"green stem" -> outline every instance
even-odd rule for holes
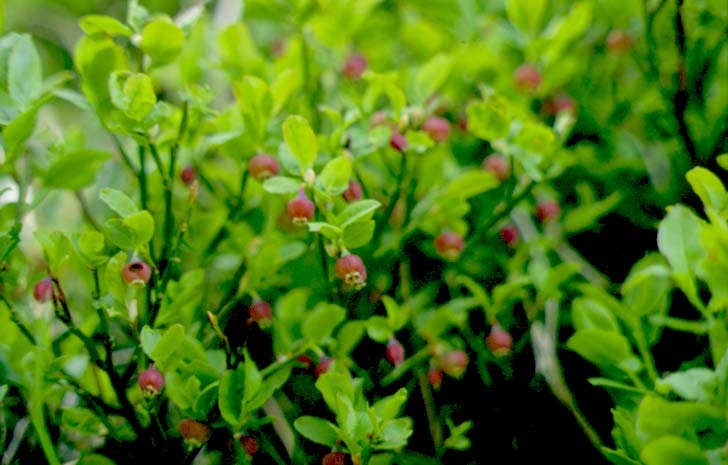
[[[434,447],[438,458],[442,457],[443,452],[444,454],[442,427],[438,416],[430,388],[430,385],[426,375],[422,369],[417,369],[416,372],[418,383],[425,407],[428,421],[428,424]]]
[[[410,370],[416,369],[419,364],[431,356],[429,347],[424,347],[410,357],[403,361],[400,365],[396,367],[386,376],[379,382],[380,386],[386,386],[394,382],[400,378]]]
[[[638,321],[633,333],[638,350],[644,362],[648,374],[654,387],[659,377],[655,366],[654,361],[643,332],[641,326]]]
[[[482,243],[491,228],[511,213],[512,209],[528,196],[536,185],[536,183],[530,181],[518,194],[514,196],[515,190],[515,186],[507,195],[505,201],[500,208],[490,217],[488,221],[478,226],[471,236],[473,238],[467,242],[464,253],[473,245]]]
[[[112,357],[113,353],[106,314],[103,308],[96,309],[99,315],[106,355],[106,360],[101,357],[92,339],[80,330],[72,320],[66,297],[58,279],[48,271],[56,291],[53,304],[60,305],[62,311],[57,312],[60,320],[68,327],[69,331],[82,341],[93,363],[100,368],[107,372],[118,401],[125,414],[127,420],[138,435],[142,435],[143,429],[137,418],[134,407],[127,398],[125,385],[115,370]]]
[[[381,220],[376,223],[375,231],[370,244],[377,244],[377,247],[381,246],[381,237],[390,219],[398,201],[401,195],[406,171],[406,154],[402,152],[401,156],[400,165],[396,180],[396,188],[393,194],[389,197],[390,201],[387,205],[386,209],[381,216]]]
[[[93,217],[87,203],[85,199],[80,191],[75,191],[74,193],[79,203],[83,217],[89,224],[93,228],[101,232],[101,228],[97,221]]]
[[[8,309],[10,316],[12,322],[16,325],[23,336],[33,345],[37,345],[35,338],[27,327],[21,320],[19,316],[8,300],[4,296],[0,295],[0,301],[2,301]]]
[[[147,180],[145,164],[145,146],[140,144],[138,148],[139,169],[137,175],[139,185],[140,193],[140,201],[142,209],[146,210],[148,202],[148,195]]]

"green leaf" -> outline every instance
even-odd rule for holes
[[[130,28],[112,17],[103,15],[85,15],[79,21],[79,26],[86,34],[106,34],[112,36],[121,35],[119,36],[131,37],[133,32]]]
[[[139,31],[142,27],[149,17],[149,12],[143,6],[139,5],[139,0],[129,0],[127,3],[127,10],[126,21],[135,31]]]
[[[307,224],[309,231],[314,232],[319,232],[329,239],[336,240],[340,237],[343,233],[342,229],[336,226],[323,222],[309,222]]]
[[[90,230],[85,232],[80,236],[79,243],[79,249],[85,254],[90,257],[100,254],[104,248],[104,235],[96,231]]]
[[[444,54],[438,54],[432,58],[420,68],[415,76],[413,84],[413,95],[414,93],[413,103],[422,104],[430,97],[441,88],[449,76],[453,66],[454,60],[452,56]]]
[[[160,66],[172,62],[181,51],[185,39],[183,31],[175,24],[171,21],[165,18],[161,18],[148,22],[142,30],[141,47],[142,51],[151,58],[153,65]]]
[[[345,228],[350,224],[362,219],[370,219],[376,209],[382,205],[378,201],[370,199],[365,199],[349,204],[337,217],[336,222],[340,228]]]
[[[346,322],[337,333],[336,337],[337,341],[336,349],[338,354],[347,355],[355,348],[363,336],[365,329],[364,322],[357,320]]]
[[[348,371],[338,372],[340,371],[330,371],[321,375],[316,382],[316,387],[321,393],[324,400],[327,405],[334,413],[338,413],[337,395],[341,395],[350,401],[354,400],[355,392],[355,385]]]
[[[79,407],[63,407],[62,412],[61,423],[64,430],[71,431],[76,434],[88,437],[96,436],[108,432],[98,417],[91,411],[85,408]]]
[[[407,391],[405,388],[401,388],[394,394],[383,398],[374,403],[373,408],[381,421],[387,421],[395,418],[400,415],[407,400]]]
[[[108,458],[104,456],[97,454],[90,454],[92,455],[87,455],[81,458],[75,465],[115,465],[115,462]]]
[[[625,454],[625,452],[620,450],[616,451],[602,446],[601,451],[604,455],[612,464],[617,465],[644,465],[642,463],[632,459]]]
[[[665,312],[669,306],[669,293],[672,286],[670,276],[670,271],[663,257],[656,254],[649,254],[637,262],[632,268],[622,287],[623,301],[638,315],[643,316]]]
[[[84,36],[77,44],[74,53],[74,62],[82,78],[82,88],[90,103],[96,107],[103,119],[107,118],[113,109],[109,93],[109,79],[112,72],[129,68],[128,60],[125,52],[111,37],[103,35]]]
[[[263,381],[262,376],[255,363],[246,351],[245,354],[244,370],[245,374],[244,387],[244,401],[250,401],[261,388]]]
[[[331,196],[338,195],[347,190],[352,171],[352,164],[350,159],[344,155],[333,159],[327,163],[317,180],[323,191]]]
[[[716,160],[719,166],[726,170],[728,170],[728,153],[724,153],[716,157]]]
[[[646,465],[708,465],[707,458],[698,445],[677,436],[665,436],[647,444],[639,455]]]
[[[117,218],[111,218],[104,223],[103,228],[112,243],[121,249],[131,249],[136,248],[137,240],[135,231],[128,226],[121,220]]]
[[[40,96],[43,88],[42,81],[42,72],[41,61],[30,35],[22,34],[16,38],[8,60],[8,93],[17,106],[23,111],[29,109],[34,101]]]
[[[391,297],[387,295],[382,295],[381,299],[386,309],[388,326],[393,331],[399,331],[409,320],[409,308],[406,306],[401,306]]]
[[[143,210],[128,216],[123,219],[123,223],[132,230],[134,231],[135,243],[134,249],[141,249],[153,238],[155,226],[154,220],[151,214],[147,211]]]
[[[277,75],[270,87],[270,90],[273,101],[272,115],[277,115],[282,109],[286,101],[293,91],[296,83],[295,74],[292,69],[287,69]]]
[[[387,318],[380,316],[372,316],[365,322],[367,334],[372,339],[381,343],[386,343],[393,334],[392,330],[389,326]]]
[[[153,329],[146,324],[142,329],[140,336],[141,344],[143,350],[146,355],[151,357],[152,352],[153,353],[154,349],[161,338],[162,337],[159,331]]]
[[[479,170],[477,171],[466,171],[450,181],[441,192],[439,201],[444,202],[453,199],[458,199],[465,200],[485,192],[498,186],[500,182],[492,172],[488,171]]]
[[[507,0],[506,10],[509,21],[517,28],[524,32],[535,35],[541,30],[548,6],[548,0]]]
[[[100,192],[100,198],[107,206],[123,217],[127,217],[139,212],[139,210],[133,200],[132,200],[124,193],[118,190],[110,188],[103,188]]]
[[[582,204],[568,211],[564,216],[563,225],[565,231],[572,233],[592,228],[600,219],[618,206],[622,199],[622,194],[618,191],[599,201]]]
[[[718,380],[716,374],[710,369],[699,367],[701,368],[692,368],[685,371],[671,374],[666,376],[658,382],[658,386],[664,387],[678,395],[685,400],[707,402],[711,401],[715,395],[718,384]]]
[[[704,255],[704,251],[700,243],[701,220],[691,211],[682,205],[678,205],[671,208],[666,216],[659,225],[657,240],[660,252],[665,256],[670,264],[675,281],[694,306],[702,306],[699,300],[695,279],[695,271]]]
[[[615,332],[621,332],[615,315],[597,301],[582,297],[575,299],[572,305],[572,319],[574,327],[579,330],[592,328]]]
[[[162,336],[158,341],[151,353],[150,358],[155,361],[160,370],[164,371],[167,363],[181,345],[183,345],[185,338],[185,331],[182,325],[177,324],[170,327]]]
[[[261,79],[255,76],[247,75],[241,80],[233,83],[233,89],[239,104],[243,118],[245,129],[254,144],[261,144],[264,140],[267,127],[270,118],[272,114],[273,104],[272,96],[267,83]]]
[[[350,250],[365,246],[369,243],[373,236],[375,228],[375,222],[372,220],[361,220],[347,225],[344,229],[343,234],[343,243],[346,248]]]
[[[200,391],[195,399],[192,407],[196,414],[202,417],[207,417],[217,401],[218,397],[219,383],[212,383]],[[223,356],[223,365],[224,363],[224,354]]]
[[[110,158],[110,154],[106,152],[95,151],[86,149],[81,149],[64,154],[52,164],[43,176],[43,182],[47,187],[60,189],[77,190],[81,189],[93,183],[96,175],[100,169],[101,165]]]
[[[532,154],[551,155],[556,147],[557,138],[554,132],[551,128],[540,122],[526,121],[522,125],[520,130],[513,139],[513,143],[522,149]],[[520,159],[523,163],[523,158]]]
[[[31,136],[35,128],[37,121],[38,106],[34,106],[15,117],[3,130],[2,133],[3,141],[7,150],[7,160],[13,160],[20,149],[22,144]]]
[[[631,393],[636,393],[641,394],[645,392],[644,389],[639,388],[613,380],[609,378],[595,377],[591,378],[588,378],[588,382],[593,385],[596,386],[623,391]]]
[[[718,212],[728,207],[728,197],[725,187],[718,176],[703,167],[696,167],[687,172],[686,177],[691,186],[695,192],[700,198],[705,208],[711,208]]]
[[[411,418],[398,418],[385,423],[380,434],[381,441],[373,446],[373,448],[378,450],[395,449],[403,447],[407,444],[407,439],[413,434],[413,422]]]
[[[492,96],[483,101],[471,103],[467,108],[468,126],[468,131],[480,138],[488,141],[492,141],[506,137],[509,132],[509,128],[511,119],[508,108],[508,102],[501,98],[496,96]]]
[[[122,304],[126,302],[126,286],[121,277],[121,270],[127,262],[127,254],[121,250],[109,260],[104,273],[106,286],[108,290],[116,300]]]
[[[667,435],[688,435],[713,430],[719,433],[725,431],[727,427],[721,411],[718,407],[702,403],[686,401],[678,401],[674,402],[668,401],[655,394],[649,394],[641,400],[637,413],[637,432],[647,440]]]
[[[281,176],[277,176],[267,179],[263,184],[263,189],[267,192],[274,194],[295,194],[301,189],[302,183],[300,180]]]
[[[241,423],[243,414],[242,409],[242,402],[244,391],[245,376],[242,370],[229,370],[225,372],[221,379],[218,394],[218,406],[223,419],[232,426],[236,426]]]
[[[39,229],[34,232],[36,238],[41,245],[46,263],[50,269],[51,273],[57,275],[60,268],[70,257],[70,253],[72,249],[72,245],[65,235],[58,231],[50,231],[43,229]]]
[[[321,418],[310,416],[304,416],[297,418],[294,422],[294,428],[304,437],[314,442],[325,446],[332,447],[339,438],[337,429],[332,423]]]
[[[292,115],[287,117],[283,124],[283,133],[284,139],[289,149],[295,158],[299,161],[301,168],[301,174],[304,174],[307,169],[312,167],[317,157],[317,144],[316,137],[307,120],[301,116],[296,115]]]
[[[626,338],[619,333],[602,329],[591,328],[578,330],[566,343],[568,348],[574,351],[592,363],[600,367],[617,367],[627,359],[633,355],[630,345]]]
[[[127,71],[118,71],[111,74],[109,80],[109,92],[113,105],[124,113],[128,117],[135,121],[139,122],[151,113],[157,100],[151,80],[148,76],[142,73],[135,73]]]
[[[108,258],[104,253],[104,235],[95,230],[90,230],[82,233],[78,239],[78,247],[83,257],[91,266],[96,267],[106,262]]]
[[[302,335],[306,338],[313,342],[318,342],[330,336],[335,328],[346,318],[346,310],[339,306],[334,304],[319,304],[316,308],[306,319],[303,323],[302,328]]]

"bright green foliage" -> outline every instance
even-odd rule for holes
[[[0,1],[0,68],[0,439],[4,463],[107,465],[117,463],[320,463],[322,451],[344,452],[357,465],[484,463],[498,460],[475,455],[497,448],[491,431],[506,435],[487,409],[493,393],[528,391],[494,384],[523,382],[536,369],[536,387],[544,383],[576,419],[597,454],[618,465],[725,464],[728,435],[728,194],[726,190],[728,111],[727,13],[722,1],[402,0],[156,2],[46,1]],[[613,433],[593,430],[568,382],[579,377],[561,364],[565,350],[577,354],[601,371],[587,386],[606,389],[613,401]],[[656,359],[678,334],[686,333],[693,346],[675,348],[675,360]],[[156,371],[165,379],[143,387],[139,375]],[[647,246],[635,245],[637,232],[650,238]],[[517,432],[502,451],[525,440]],[[252,437],[264,459],[249,452]],[[609,233],[627,227],[628,233],[615,239]]]

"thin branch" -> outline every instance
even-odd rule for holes
[[[74,194],[79,203],[84,219],[88,222],[90,226],[98,231],[101,231],[101,228],[98,222],[94,219],[92,214],[85,199],[80,191],[75,191]]]
[[[685,148],[694,164],[699,164],[700,158],[694,141],[690,133],[685,116],[686,111],[689,100],[689,94],[686,87],[686,37],[681,9],[684,0],[677,0],[677,7],[675,19],[675,39],[679,54],[678,86],[672,97],[672,103],[674,111],[674,115],[678,128],[678,132]]]
[[[11,320],[18,328],[21,333],[32,345],[37,345],[35,338],[27,327],[21,320],[19,316],[8,300],[4,296],[0,295],[0,300],[5,304],[9,311]]]
[[[417,369],[416,372],[418,383],[425,407],[428,421],[428,425],[436,453],[438,457],[441,457],[444,451],[443,444],[443,437],[442,428],[436,409],[430,388],[430,385],[426,375],[422,369]]]

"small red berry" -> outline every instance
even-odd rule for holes
[[[293,223],[300,226],[304,225],[313,218],[315,209],[314,203],[307,197],[303,188],[299,192],[296,197],[289,201],[287,205],[287,210],[289,218]]]
[[[529,63],[525,63],[516,70],[514,74],[514,82],[516,87],[521,90],[534,90],[538,88],[541,82],[541,75],[538,69],[533,65]]]
[[[352,202],[361,199],[363,191],[362,186],[356,181],[350,178],[349,182],[349,186],[347,190],[343,194],[343,198],[348,202]]]
[[[422,125],[422,130],[426,132],[434,141],[439,142],[445,141],[449,137],[451,130],[450,122],[444,118],[436,116],[432,116]]]
[[[374,128],[380,126],[391,126],[391,125],[387,118],[385,111],[380,110],[372,114],[369,124],[370,128]]]
[[[390,338],[388,342],[386,350],[386,354],[387,360],[395,366],[399,366],[404,360],[404,348],[398,340],[394,338]]]
[[[536,215],[540,222],[546,222],[558,218],[561,213],[560,205],[556,202],[551,200],[546,200],[538,203],[536,210]]]
[[[428,380],[433,388],[436,390],[440,389],[443,379],[443,373],[442,369],[435,367],[431,367],[428,371],[427,376]]]
[[[545,101],[542,108],[542,112],[547,115],[556,116],[561,113],[568,111],[574,113],[576,110],[576,103],[567,95],[563,94],[559,94]]]
[[[279,164],[274,156],[266,154],[258,154],[251,158],[248,163],[248,171],[256,180],[263,181],[278,174],[280,169]]]
[[[280,38],[276,38],[270,45],[270,52],[273,57],[279,57],[283,55],[285,51],[286,45],[284,40]]]
[[[486,338],[486,343],[490,351],[498,357],[507,355],[510,353],[512,344],[512,336],[500,326],[495,324]]]
[[[453,350],[442,355],[440,362],[440,365],[443,372],[449,376],[456,378],[461,377],[466,369],[469,361],[467,354],[461,350]]]
[[[196,172],[193,166],[187,165],[181,170],[180,174],[180,178],[184,184],[189,186],[195,181],[196,177]]]
[[[191,419],[183,419],[179,425],[179,431],[185,442],[195,446],[199,446],[205,443],[211,436],[212,432],[209,426],[199,421]]]
[[[246,454],[250,457],[253,457],[257,453],[259,449],[259,445],[257,440],[253,437],[249,436],[241,436],[240,441]]]
[[[147,264],[141,261],[133,261],[125,264],[121,271],[121,276],[124,282],[130,285],[142,287],[148,283],[151,277],[151,269]]]
[[[141,372],[138,377],[138,383],[145,395],[154,396],[160,393],[164,385],[164,376],[153,366]]]
[[[334,362],[334,359],[325,356],[320,359],[319,363],[315,366],[314,371],[315,377],[319,377],[330,370],[331,366]]]
[[[483,170],[493,172],[501,182],[506,180],[511,175],[511,168],[508,162],[503,155],[496,153],[490,155],[483,160],[482,167]]]
[[[519,239],[519,235],[518,231],[515,226],[511,225],[507,225],[500,229],[499,234],[504,243],[510,247],[514,247],[517,243]]]
[[[367,67],[368,63],[365,57],[356,53],[352,53],[348,58],[342,70],[342,74],[347,78],[352,80],[356,80],[360,79]]]
[[[398,132],[394,132],[391,136],[390,141],[390,146],[394,149],[402,153],[406,151],[408,143],[406,137]]]
[[[343,452],[330,452],[323,457],[322,461],[322,465],[345,465],[347,456],[347,454]]]
[[[367,276],[366,269],[360,257],[357,255],[350,254],[342,257],[337,260],[335,267],[336,274],[344,283],[344,288],[359,290],[365,286]]]
[[[468,128],[468,123],[467,116],[461,116],[457,121],[457,125],[458,129],[462,132],[467,132]]]
[[[269,327],[272,323],[272,310],[270,304],[264,301],[257,300],[252,303],[248,310],[249,316],[247,323],[249,325],[255,322],[262,328]]]
[[[53,297],[54,293],[54,289],[52,281],[50,277],[46,277],[35,284],[33,291],[33,295],[35,300],[40,303],[44,303],[49,301]]]
[[[304,366],[301,367],[303,370],[308,370],[311,366],[312,362],[312,358],[307,355],[304,354],[299,356],[295,360]]]
[[[437,236],[434,241],[434,247],[439,255],[449,261],[456,261],[459,257],[465,245],[462,236],[454,232],[446,231]]]
[[[617,29],[610,32],[607,37],[606,41],[606,45],[607,49],[611,52],[618,53],[624,53],[630,50],[632,46],[633,42],[632,37],[622,30]]]

